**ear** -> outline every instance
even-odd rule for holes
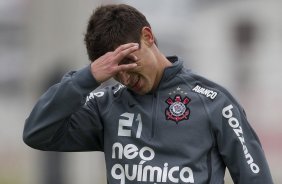
[[[141,39],[146,45],[150,47],[151,46],[153,45],[155,40],[153,35],[152,30],[150,27],[143,27],[141,33]]]

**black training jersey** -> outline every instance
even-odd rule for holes
[[[225,169],[228,168],[235,184],[269,184],[273,183],[265,156],[258,138],[248,122],[244,110],[232,96],[222,87],[200,76],[194,74],[189,70],[185,69],[176,56],[168,59],[174,64],[166,69],[158,87],[154,92],[141,96],[131,91],[124,86],[119,84],[94,91],[99,85],[91,74],[89,66],[77,71],[66,74],[60,83],[53,86],[45,94],[41,96],[26,122],[23,135],[25,143],[36,149],[58,151],[103,151],[105,155],[108,184],[149,184],[168,183],[223,184]]]

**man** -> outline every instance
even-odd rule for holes
[[[181,61],[176,57],[166,57],[158,50],[152,30],[144,15],[134,8],[127,5],[108,5],[97,8],[89,20],[85,41],[89,58],[93,62],[88,66],[77,71],[66,74],[60,82],[49,89],[38,101],[26,122],[23,136],[25,143],[36,149],[51,151],[103,151],[105,155],[108,183],[112,184],[139,183],[172,183],[219,184],[224,183],[225,168],[228,168],[235,183],[244,184],[273,184],[267,162],[258,138],[248,122],[243,109],[224,88],[184,68]],[[93,92],[99,85],[113,77],[121,84],[110,86]]]

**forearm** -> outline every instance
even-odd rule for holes
[[[254,183],[258,184],[267,183],[273,183],[266,159],[262,148],[259,140],[256,134],[248,122],[244,113],[243,109],[239,107],[236,103],[232,102],[226,102],[221,111],[222,119],[217,129],[218,134],[217,139],[219,151],[222,156],[225,163],[229,170],[234,182],[239,184]]]
[[[90,71],[90,67],[89,66],[75,72],[71,72],[65,75],[61,82],[51,87],[47,92],[42,95],[34,107],[31,113],[27,119],[25,125],[23,135],[24,142],[30,146],[37,149],[41,149],[45,146],[49,144],[60,127],[64,126],[64,125],[72,114],[82,107],[85,101],[85,97],[92,91],[99,86],[99,85],[93,77]]]

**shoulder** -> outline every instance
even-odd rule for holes
[[[230,91],[221,85],[203,76],[194,73],[190,70],[183,68],[183,72],[181,72],[180,76],[186,83],[190,87],[191,91],[192,92],[197,94],[202,100],[208,104],[212,105],[213,104],[220,104],[224,105],[224,103],[231,103],[237,106],[240,106],[238,102]]]
[[[190,88],[192,93],[196,94],[199,98],[203,108],[204,108],[207,115],[211,124],[212,129],[216,130],[220,130],[221,126],[222,119],[228,119],[233,117],[232,122],[235,118],[245,120],[241,122],[243,123],[247,119],[245,111],[238,101],[226,88],[204,77],[190,72],[187,76],[188,83],[192,86]]]

